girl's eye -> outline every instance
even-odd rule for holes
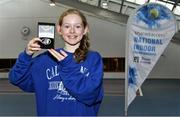
[[[82,26],[76,26],[76,28],[82,28]]]
[[[71,26],[66,25],[63,27],[68,28]]]

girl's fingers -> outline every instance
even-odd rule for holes
[[[31,45],[32,44],[36,44],[34,43],[38,44],[38,42],[41,42],[41,39],[37,38],[32,39],[29,43]]]
[[[42,39],[36,38],[34,38],[31,43],[30,45],[33,47],[39,47],[41,46],[37,43],[42,41],[40,40]]]
[[[40,48],[29,48],[30,51],[40,51],[42,49]]]
[[[50,49],[47,50],[59,61],[60,61],[60,60],[57,54],[55,53]]]
[[[65,57],[66,56],[64,56],[60,53],[53,49],[48,49],[49,52],[59,61],[63,60]]]
[[[54,55],[58,57],[59,59],[61,57],[60,53],[59,53],[53,49],[50,49],[50,50],[53,54]]]
[[[34,54],[36,52],[41,50],[40,45],[37,43],[42,41],[40,40],[42,39],[36,38],[32,38],[34,39],[30,40],[27,46],[26,53],[30,55]]]
[[[62,50],[60,50],[60,53],[65,57],[69,56],[67,54],[67,53]]]
[[[42,42],[42,40],[38,38],[34,38],[33,41],[33,43]]]
[[[37,43],[33,43],[29,45],[31,48],[40,48],[40,45]]]

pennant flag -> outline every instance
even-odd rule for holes
[[[125,84],[126,82],[125,97],[125,110],[126,112],[129,105],[132,101],[133,101],[136,96],[137,91],[148,76],[151,71],[161,55],[168,44],[177,30],[177,26],[175,17],[174,16],[170,10],[164,6],[156,3],[148,3],[136,9],[134,13],[129,17],[127,25],[127,30],[126,51],[126,71],[125,75],[126,79]]]

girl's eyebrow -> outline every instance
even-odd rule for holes
[[[63,23],[63,25],[69,24],[68,25],[70,24],[71,26],[71,23]],[[81,25],[83,24],[81,23],[73,23],[76,25],[80,24]]]

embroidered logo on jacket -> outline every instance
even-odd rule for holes
[[[55,81],[55,79],[54,78],[60,77],[59,71],[58,68],[58,66],[53,66],[51,67],[46,69],[46,76],[49,82],[49,85],[48,90],[50,94],[51,95],[53,96],[53,100],[59,100],[63,102],[64,101],[72,101],[76,100],[75,98],[70,95],[64,86],[62,81],[60,81],[60,78],[59,79],[59,81]],[[55,91],[57,92],[54,92]]]
[[[62,102],[67,100],[71,101],[70,100],[72,101],[77,100],[69,94],[63,84],[62,81],[51,81],[50,83],[49,81],[49,86],[48,90],[57,90],[57,92],[53,99],[54,100],[61,100]]]

